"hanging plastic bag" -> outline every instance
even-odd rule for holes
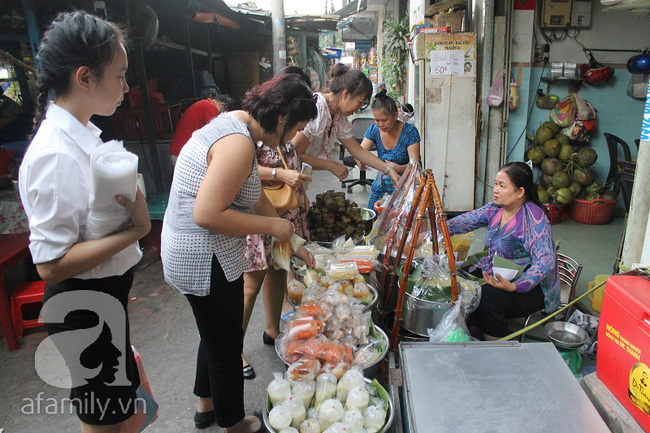
[[[509,109],[514,110],[518,107],[519,103],[519,88],[517,82],[511,74],[510,78],[509,93]]]
[[[501,68],[497,73],[493,83],[491,87],[489,88],[487,96],[487,102],[490,107],[498,107],[502,104],[504,97],[504,72]]]
[[[577,110],[577,106],[573,95],[569,95],[557,104],[551,111],[549,116],[550,120],[559,126],[564,128],[570,126],[576,119]]]
[[[637,99],[645,99],[648,91],[648,86],[650,74],[646,73],[634,73],[630,79],[627,89],[627,95]]]
[[[587,120],[592,120],[596,119],[597,111],[590,102],[585,99],[577,94],[573,94],[574,99],[577,107],[576,120],[584,121]]]

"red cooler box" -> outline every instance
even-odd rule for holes
[[[609,278],[606,284],[599,323],[597,365],[597,374],[599,378],[645,430],[650,432],[650,280],[636,275],[616,275]]]

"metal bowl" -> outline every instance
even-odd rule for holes
[[[390,344],[389,338],[385,332],[379,327],[373,324],[374,331],[386,343],[383,350],[381,354],[375,361],[370,364],[364,364],[363,371],[364,377],[369,378],[374,378],[377,373],[379,369],[380,363],[386,356],[388,352]],[[279,351],[278,345],[276,342],[275,349],[276,353],[281,360],[289,367],[290,363],[282,357]]]
[[[558,347],[567,349],[571,349],[579,347],[586,343],[588,341],[589,337],[586,331],[577,325],[568,322],[560,321],[548,323],[545,328],[548,338]]]
[[[388,405],[386,415],[386,419],[384,424],[382,428],[377,433],[383,433],[387,431],[390,427],[394,419],[394,405],[391,397],[389,393],[387,401]],[[271,403],[267,393],[266,401],[263,412],[263,421],[265,426],[268,431],[272,433],[276,433],[276,430],[271,427],[269,419],[269,412],[271,408]],[[371,384],[372,380],[366,377],[364,379],[367,384]],[[383,389],[380,383],[379,386]]]

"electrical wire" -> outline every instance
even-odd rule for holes
[[[529,125],[532,114],[534,107],[536,96],[531,99],[531,107],[530,107],[526,123],[520,135],[515,143],[506,156],[506,162],[512,153],[517,147],[522,138],[525,134]],[[548,62],[544,62],[536,88],[539,89],[541,82],[547,63]]]

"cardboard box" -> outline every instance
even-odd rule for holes
[[[635,419],[645,431],[650,431],[650,358],[650,280],[636,275],[616,275],[609,278],[606,284],[599,323],[598,341],[597,376]]]
[[[415,25],[414,27],[413,34],[414,36],[421,33],[426,34],[451,33],[451,27],[433,27],[429,25]]]
[[[450,27],[452,32],[458,32],[462,31],[463,22],[465,15],[465,11],[458,11],[460,12],[446,13],[442,13],[434,15],[433,17],[429,19],[433,27]]]

